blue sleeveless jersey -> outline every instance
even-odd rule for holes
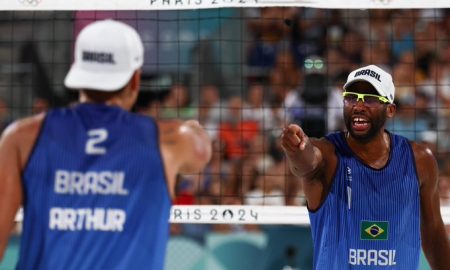
[[[169,234],[168,225],[171,202],[159,147],[159,139],[157,125],[153,119],[130,113],[119,108],[105,105],[82,104],[72,108],[51,110],[47,115],[24,172],[23,181],[25,191],[24,208],[24,220],[18,269],[77,269],[163,269],[166,246]]]
[[[391,133],[391,148],[390,157],[384,168],[374,169],[366,165],[356,157],[348,145],[342,131],[325,136],[329,141],[334,144],[339,161],[332,185],[328,195],[322,206],[317,211],[309,213],[314,245],[314,269],[320,270],[367,269],[386,269],[409,270],[418,269],[421,246],[420,231],[420,206],[419,183],[412,149],[406,138]]]

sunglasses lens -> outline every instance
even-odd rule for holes
[[[377,105],[381,103],[378,97],[372,96],[365,96],[364,99],[366,104],[370,106],[372,106]]]
[[[357,93],[345,92],[344,95],[344,102],[346,102],[348,104],[354,105],[358,100],[362,100],[366,106],[372,107],[380,104],[383,103],[378,96],[365,94],[360,94],[358,95]],[[360,98],[357,97],[359,96]]]
[[[345,93],[344,96],[344,101],[350,103],[356,103],[358,97],[357,94],[351,93]]]

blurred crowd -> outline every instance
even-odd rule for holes
[[[176,204],[240,204],[263,205],[305,205],[302,189],[290,173],[277,140],[281,129],[289,122],[299,123],[311,137],[320,137],[331,131],[344,130],[342,111],[342,87],[350,71],[363,65],[376,64],[392,74],[396,88],[397,113],[395,118],[387,123],[388,130],[428,145],[436,156],[440,167],[442,206],[450,205],[450,10],[443,9],[421,10],[370,10],[367,17],[356,16],[347,10],[327,10],[303,8],[270,7],[245,10],[246,25],[249,36],[245,44],[246,58],[245,88],[239,94],[225,95],[219,85],[209,84],[194,86],[181,82],[174,83],[166,95],[141,107],[140,111],[158,118],[196,118],[207,128],[214,140],[214,155],[208,167],[198,175],[180,176]],[[199,97],[193,101],[191,87],[198,87]]]
[[[141,101],[135,111],[161,119],[198,119],[206,128],[214,140],[214,153],[211,161],[205,170],[195,175],[179,175],[175,204],[237,204],[260,205],[305,205],[302,188],[289,171],[278,141],[281,129],[288,123],[299,123],[311,137],[320,137],[329,132],[344,130],[342,111],[342,87],[350,71],[363,65],[376,64],[392,74],[396,88],[397,112],[395,118],[387,123],[388,130],[422,143],[428,144],[438,160],[440,172],[441,205],[450,207],[450,9],[386,10],[378,9],[370,10],[363,16],[351,10],[331,10],[290,7],[267,7],[263,8],[248,8],[243,10],[247,36],[242,44],[246,57],[242,76],[246,83],[239,93],[228,94],[223,91],[222,85],[210,84],[191,85],[188,81],[174,81],[168,90]],[[8,106],[0,102],[0,126],[8,125]],[[33,113],[44,111],[49,107],[47,101],[38,99],[33,106]]]

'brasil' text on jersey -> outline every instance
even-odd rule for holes
[[[363,163],[352,151],[347,143],[343,132],[336,132],[325,137],[335,145],[338,163],[332,185],[326,199],[317,211],[310,212],[310,217],[314,246],[314,269],[388,269],[407,270],[418,269],[420,253],[420,206],[419,183],[416,171],[413,153],[409,142],[403,137],[389,133],[391,139],[390,156],[385,167],[378,169],[372,168]]]
[[[148,117],[132,114],[117,107],[95,104],[81,104],[72,108],[52,110],[47,114],[23,175],[23,181],[25,190],[24,223],[18,269],[163,269],[166,246],[169,233],[168,224],[171,202],[166,182],[159,146],[158,130],[155,121]]]

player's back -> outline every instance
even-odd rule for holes
[[[159,146],[158,129],[155,121],[150,118],[133,114],[116,107],[103,105],[81,104],[72,108],[51,110],[47,115],[23,174],[24,191],[24,221],[20,255],[18,269],[163,269],[168,232],[168,220],[171,203]]]

